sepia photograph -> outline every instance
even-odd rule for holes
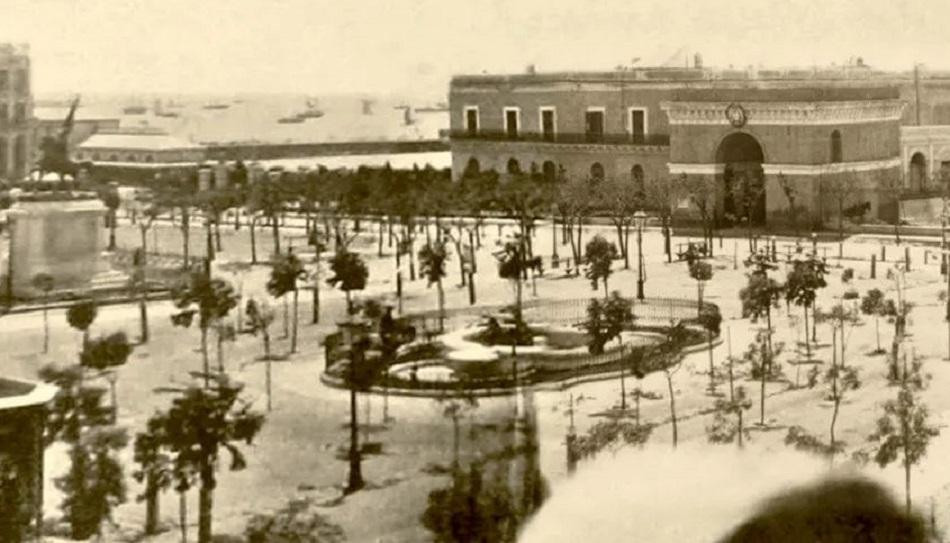
[[[950,66],[947,0],[600,0],[588,3],[541,0],[3,0],[0,21],[0,543],[610,543],[950,543]]]

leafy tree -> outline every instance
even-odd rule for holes
[[[634,212],[643,209],[645,195],[642,187],[632,190],[628,183],[619,180],[612,177],[594,188],[597,205],[609,213],[610,219],[616,231],[620,255],[623,259],[625,269],[629,269],[629,234],[634,221]]]
[[[585,256],[587,264],[587,269],[585,275],[591,282],[593,290],[597,290],[598,282],[603,282],[605,299],[608,295],[608,281],[609,277],[612,273],[611,267],[612,261],[618,258],[618,254],[616,245],[607,241],[602,236],[597,235],[587,243],[585,251]]]
[[[765,425],[765,390],[766,382],[770,379],[778,379],[781,375],[781,369],[775,361],[784,348],[782,343],[771,344],[767,330],[759,330],[755,337],[754,341],[750,343],[742,356],[742,362],[750,365],[750,377],[760,380],[760,424]]]
[[[728,399],[722,398],[716,400],[714,407],[714,417],[711,425],[706,428],[708,441],[712,443],[731,443],[736,440],[739,448],[743,447],[744,439],[748,439],[749,435],[748,429],[744,425],[743,413],[751,408],[752,403],[747,394],[744,386],[734,387],[732,396]],[[729,417],[735,417],[734,421]]]
[[[529,269],[540,273],[542,269],[542,262],[540,257],[528,257],[525,244],[520,236],[516,236],[514,240],[507,241],[501,251],[495,253],[495,257],[498,261],[498,267],[499,277],[515,284],[516,297],[515,316],[516,323],[523,322],[522,314],[523,278]]]
[[[249,211],[252,215],[261,214],[271,223],[274,252],[275,256],[281,253],[279,225],[279,218],[282,213],[286,197],[285,191],[281,187],[280,180],[265,179],[255,182],[251,187],[247,205]]]
[[[711,255],[713,244],[713,214],[718,196],[714,185],[703,176],[690,176],[684,173],[673,182],[675,192],[678,196],[688,199],[700,216],[703,230],[703,239]]]
[[[44,440],[47,445],[60,440],[69,447],[70,466],[66,473],[54,481],[63,494],[62,510],[65,521],[69,524],[72,538],[83,540],[99,533],[102,522],[110,517],[112,508],[126,499],[121,465],[115,453],[126,445],[125,430],[110,426],[111,410],[102,406],[103,389],[85,384],[82,365],[62,367],[50,365],[40,369],[40,378],[57,386],[58,391],[49,410]]]
[[[677,189],[674,182],[669,179],[661,178],[650,178],[645,181],[644,206],[661,218],[661,227],[664,240],[664,251],[667,256],[668,262],[672,262],[672,245],[671,240],[672,234],[671,229],[674,201],[676,197]]]
[[[671,327],[666,331],[664,341],[654,349],[654,354],[659,361],[668,385],[673,448],[677,448],[678,440],[678,422],[676,410],[675,393],[673,385],[673,377],[680,370],[684,356],[681,351],[686,337],[686,328],[682,322],[671,323]]]
[[[611,296],[602,302],[596,299],[590,299],[587,310],[587,320],[583,323],[583,327],[590,337],[588,349],[591,354],[603,354],[605,345],[612,339],[619,338],[623,329],[633,324],[634,316],[632,310],[632,301],[623,297],[615,290]]]
[[[930,423],[930,414],[919,393],[927,381],[921,376],[919,364],[915,364],[914,369],[910,372],[905,370],[896,399],[887,401],[883,407],[883,414],[877,422],[876,431],[868,438],[878,443],[878,448],[873,459],[879,466],[884,467],[899,459],[904,468],[905,482],[905,500],[907,512],[911,511],[911,467],[917,464],[925,456],[931,440],[939,434],[939,428]]]
[[[526,255],[533,256],[532,237],[532,230],[535,222],[546,214],[550,209],[553,198],[552,188],[537,176],[529,174],[516,174],[507,182],[499,186],[496,202],[499,208],[510,218],[517,222],[519,229],[519,238],[525,245]]]
[[[330,262],[330,267],[333,274],[327,281],[329,285],[340,288],[345,294],[348,315],[353,313],[353,304],[351,298],[351,292],[355,290],[363,290],[366,286],[369,274],[367,266],[358,254],[350,252],[345,248],[341,248],[334,255]]]
[[[95,300],[88,298],[76,302],[67,309],[66,317],[68,322],[71,327],[83,333],[83,343],[84,347],[88,343],[89,329],[96,318],[98,309]]]
[[[815,255],[809,255],[804,258],[793,261],[792,268],[787,275],[785,287],[785,294],[786,300],[802,307],[804,312],[806,359],[811,361],[811,345],[808,333],[808,314],[809,308],[813,308],[818,289],[824,288],[827,284],[824,277],[827,273],[826,263]]]
[[[275,256],[270,277],[267,284],[267,289],[271,296],[284,298],[286,305],[286,294],[293,292],[293,312],[290,353],[295,353],[297,349],[298,325],[299,318],[298,311],[298,298],[299,294],[298,281],[306,277],[306,271],[301,261],[292,253]]]
[[[420,265],[420,271],[427,279],[429,286],[436,283],[438,292],[439,316],[439,330],[444,332],[445,311],[445,307],[444,291],[442,281],[446,274],[446,263],[449,258],[444,242],[436,240],[435,242],[426,244],[419,252],[418,257]]]
[[[100,376],[104,377],[109,382],[113,425],[117,419],[118,408],[116,394],[117,368],[127,363],[128,359],[134,349],[123,330],[109,335],[97,338],[86,344],[80,356],[80,363],[82,367],[98,371]]]
[[[27,494],[26,483],[19,473],[19,468],[15,459],[10,455],[0,455],[0,540],[15,543],[20,543],[27,540],[28,529],[32,520],[27,501],[22,498]]]
[[[226,375],[215,375],[212,386],[192,386],[179,390],[168,410],[154,415],[157,432],[179,469],[186,467],[198,474],[199,488],[199,522],[198,543],[211,543],[212,536],[213,494],[217,479],[215,472],[219,464],[222,449],[229,453],[231,462],[229,466],[232,471],[244,469],[247,460],[237,443],[251,444],[264,422],[264,416],[251,411],[250,404],[241,397],[243,385],[232,382]]]
[[[217,278],[211,278],[204,272],[192,272],[189,276],[172,290],[171,295],[172,300],[179,311],[171,316],[172,323],[176,326],[190,327],[196,316],[201,336],[200,346],[202,355],[203,367],[206,383],[210,372],[207,340],[208,332],[215,323],[226,317],[231,310],[236,307],[237,299],[232,286],[227,281]]]
[[[43,295],[43,319],[44,329],[43,352],[45,355],[49,350],[49,333],[48,310],[48,303],[49,293],[54,289],[54,279],[50,274],[44,273],[39,273],[34,275],[31,282],[34,289],[39,290]]]
[[[595,203],[588,184],[577,181],[566,180],[562,182],[558,181],[556,188],[555,202],[570,243],[575,265],[576,274],[580,275],[580,266],[583,260],[582,243],[584,222],[589,215]]]
[[[884,315],[885,308],[884,295],[880,289],[869,289],[861,301],[860,309],[863,314],[873,316],[875,321],[876,349],[872,354],[882,354],[886,352],[881,347],[880,340],[879,323],[880,317]]]
[[[263,357],[266,365],[266,382],[267,408],[269,412],[272,407],[272,363],[273,357],[270,351],[270,333],[269,328],[275,318],[275,314],[272,308],[264,302],[259,302],[251,298],[247,303],[245,312],[248,318],[250,330],[256,335],[260,333],[262,338],[264,353]]]
[[[434,541],[438,543],[465,542],[514,542],[517,528],[515,522],[518,516],[516,501],[504,480],[485,481],[482,466],[473,463],[468,473],[463,470],[457,470],[453,472],[451,485],[446,488],[437,488],[429,494],[427,506],[421,517],[422,524],[432,533]]]

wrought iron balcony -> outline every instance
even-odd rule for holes
[[[451,140],[494,141],[529,142],[559,144],[596,144],[619,145],[640,145],[669,146],[670,136],[666,134],[649,134],[643,135],[615,134],[568,133],[544,134],[533,132],[526,132],[513,135],[503,131],[486,131],[482,130],[475,133],[465,130],[450,131]]]

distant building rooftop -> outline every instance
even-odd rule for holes
[[[34,117],[41,122],[51,122],[62,123],[68,115],[69,107],[60,107],[38,106],[33,109]],[[86,110],[80,107],[76,110],[74,118],[77,121],[84,121],[88,122],[97,121],[113,121],[117,123],[121,120],[117,117],[112,117],[98,112]]]
[[[93,150],[106,149],[111,150],[160,151],[183,150],[200,150],[206,148],[203,145],[187,141],[157,130],[146,130],[138,129],[133,131],[127,130],[94,134],[78,146],[78,150]]]

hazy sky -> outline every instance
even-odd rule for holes
[[[950,67],[946,57],[950,43],[950,0],[618,0],[561,2],[545,0],[1,0],[0,41],[30,42],[33,60],[35,92],[323,92],[446,92],[448,79],[454,73],[517,72],[533,62],[538,70],[611,68],[639,56],[647,63],[661,63],[680,49],[701,52],[708,66],[840,64],[852,56],[862,56],[868,64],[889,68],[910,68],[916,60],[932,67]]]

